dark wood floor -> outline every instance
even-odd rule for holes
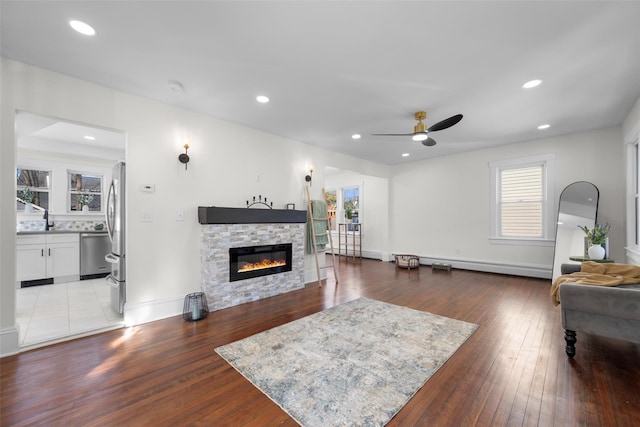
[[[81,339],[1,359],[1,425],[104,425],[293,426],[297,424],[214,352],[214,348],[362,296],[479,324],[478,330],[440,369],[388,425],[405,426],[640,426],[640,345],[579,334],[575,361],[565,357],[559,310],[550,303],[548,280],[463,271],[433,271],[425,266],[416,271],[396,270],[392,263],[369,260],[354,262],[340,261],[341,284],[336,288],[331,279],[322,289],[311,283],[303,290],[212,313],[204,320],[190,324],[177,317]]]

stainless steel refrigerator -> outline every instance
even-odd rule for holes
[[[111,252],[105,256],[105,260],[111,264],[111,273],[105,278],[111,289],[111,305],[114,311],[120,313],[124,313],[124,306],[126,299],[125,239],[125,162],[118,162],[113,166],[112,180],[108,193],[106,204],[106,222],[108,234],[111,242]]]

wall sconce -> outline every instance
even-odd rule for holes
[[[312,165],[309,170],[309,174],[305,176],[305,181],[308,182],[310,187],[312,186],[312,178],[313,170],[314,170]]]
[[[185,164],[185,170],[187,170],[188,163],[190,160],[190,158],[188,154],[189,144],[187,143],[185,143],[183,147],[185,148],[185,153],[183,153],[179,154],[178,159],[181,163]]]

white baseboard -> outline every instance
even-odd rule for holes
[[[546,265],[518,263],[498,263],[482,260],[454,258],[442,258],[426,257],[420,256],[420,264],[425,265],[430,265],[434,263],[444,263],[451,264],[453,269],[460,269],[485,272],[540,278],[547,279],[551,279],[552,275],[552,266]]]
[[[126,326],[133,326],[179,315],[182,315],[184,301],[184,297],[178,297],[174,298],[149,301],[137,304],[125,304],[124,315],[124,322]]]
[[[0,357],[10,356],[19,353],[19,332],[16,326],[7,328],[0,330]]]

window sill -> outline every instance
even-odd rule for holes
[[[530,246],[534,246],[553,247],[555,244],[555,240],[550,239],[534,238],[526,239],[528,238],[517,238],[495,237],[490,237],[489,239],[491,244],[500,245],[511,245]]]
[[[627,260],[628,263],[636,265],[640,265],[640,248],[636,246],[632,246],[634,247],[625,247],[626,254]]]

